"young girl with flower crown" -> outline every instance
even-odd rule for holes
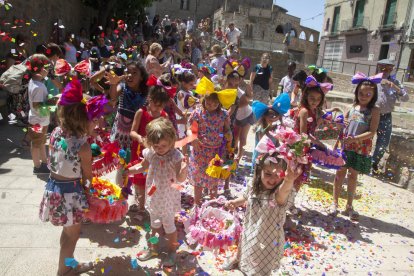
[[[46,184],[45,190],[39,212],[40,219],[45,222],[49,221],[56,226],[63,226],[60,243],[58,275],[73,275],[85,272],[93,268],[92,263],[84,263],[68,267],[65,263],[65,258],[73,258],[74,251],[79,238],[84,211],[88,208],[85,192],[87,190],[86,185],[92,181],[92,155],[90,146],[87,141],[88,135],[92,135],[98,121],[98,117],[102,115],[106,100],[93,100],[86,102],[83,98],[81,84],[75,77],[65,88],[58,103],[58,115],[60,126],[55,128],[50,137],[49,149],[50,157],[49,161],[50,177]]]
[[[228,113],[221,107],[229,108],[234,102],[236,98],[236,89],[219,91],[218,93],[214,91],[214,84],[203,76],[195,91],[199,94],[204,95],[201,106],[192,112],[189,118],[189,123],[192,127],[192,132],[197,134],[198,138],[192,142],[192,149],[189,166],[189,178],[190,182],[194,187],[194,200],[197,205],[201,205],[202,194],[203,188],[208,188],[211,199],[217,196],[217,188],[220,179],[211,177],[206,174],[206,170],[209,165],[210,161],[214,158],[216,154],[223,154],[226,139],[231,140],[232,136],[230,128],[230,119]]]
[[[168,118],[167,114],[164,110],[165,105],[169,102],[170,98],[166,90],[167,89],[173,89],[170,87],[164,86],[163,82],[152,75],[146,84],[150,87],[148,94],[148,102],[146,106],[140,108],[135,114],[131,129],[130,135],[133,141],[131,148],[131,162],[142,160],[143,155],[143,151],[145,147],[146,129],[147,124],[158,117],[163,117]],[[136,200],[137,204],[134,204],[130,207],[131,211],[138,211],[142,212],[146,209],[144,208],[145,200],[145,185],[146,179],[145,175],[141,173],[134,176],[131,182],[134,184],[136,195]]]
[[[358,84],[355,90],[355,95],[354,104],[345,115],[345,123],[347,125],[341,138],[343,143],[344,152],[346,156],[346,165],[337,171],[334,183],[334,190],[333,194],[334,200],[332,215],[337,215],[339,197],[346,174],[349,172],[348,178],[348,195],[345,213],[353,220],[357,220],[360,216],[353,208],[353,201],[356,190],[358,174],[366,174],[370,172],[372,160],[370,154],[372,147],[372,141],[378,127],[380,118],[379,108],[375,105],[378,95],[377,84],[381,82],[382,77],[382,73],[372,77],[367,77],[360,72],[351,79],[354,84]]]
[[[163,265],[169,267],[175,265],[175,256],[177,241],[177,231],[175,225],[175,214],[181,210],[181,194],[179,190],[174,187],[174,184],[185,181],[187,176],[187,163],[180,151],[174,148],[176,137],[175,129],[170,121],[164,118],[158,118],[148,123],[146,127],[146,137],[145,141],[147,148],[143,150],[143,159],[141,163],[131,168],[128,173],[133,174],[142,173],[146,170],[148,170],[146,181],[146,191],[148,195],[146,199],[146,207],[150,215],[151,227],[152,231],[151,234],[153,237],[161,234],[163,227],[168,243],[169,254]],[[157,243],[150,243],[150,247],[139,254],[138,259],[144,261],[148,260],[158,255]]]
[[[224,264],[223,269],[228,270],[233,269],[238,264],[240,270],[247,275],[271,275],[272,271],[279,268],[281,260],[283,256],[285,239],[283,226],[286,217],[287,199],[292,190],[294,181],[300,173],[289,168],[284,160],[279,158],[279,153],[266,153],[259,156],[256,165],[253,180],[249,183],[243,196],[229,201],[224,205],[231,210],[246,204],[246,211],[241,240],[239,246],[237,255],[232,257]]]

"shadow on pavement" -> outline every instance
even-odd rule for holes
[[[21,141],[25,135],[25,133],[22,128],[10,125],[2,124],[0,127],[0,166],[2,167],[0,170],[0,174],[5,174],[11,171],[11,169],[5,168],[2,164],[6,163],[9,159],[14,158],[27,159],[31,159],[30,147],[23,148],[21,145]]]

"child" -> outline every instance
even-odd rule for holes
[[[225,206],[231,210],[241,206],[247,203],[245,218],[242,235],[237,256],[233,257],[222,268],[228,270],[232,269],[238,263],[241,271],[248,275],[271,275],[272,271],[279,268],[281,260],[283,256],[285,240],[283,226],[286,216],[286,203],[293,186],[294,181],[300,172],[294,172],[288,168],[286,162],[278,157],[278,152],[271,155],[267,153],[259,156],[255,170],[254,178],[248,186],[246,191],[242,197],[227,202]],[[283,180],[279,173],[286,170],[286,175]]]
[[[118,143],[119,147],[127,151],[131,149],[132,141],[130,135],[132,125],[135,114],[145,103],[148,89],[146,85],[148,75],[143,65],[138,62],[129,62],[127,65],[127,76],[119,76],[108,71],[105,75],[110,84],[110,90],[109,94],[111,101],[115,103],[119,100],[118,109],[112,129],[109,141]],[[117,170],[116,184],[121,185],[121,170]],[[125,84],[120,82],[125,78]]]
[[[304,133],[308,135],[312,144],[318,146],[323,149],[327,147],[324,144],[314,137],[316,128],[322,120],[322,109],[325,98],[325,93],[332,89],[332,84],[326,83],[319,84],[312,76],[308,76],[305,82],[306,87],[303,91],[299,108],[296,110],[295,119],[295,131],[299,134]],[[295,182],[294,190],[292,193],[292,198],[289,198],[289,204],[293,205],[289,207],[294,214],[298,211],[294,205],[294,199],[301,186],[304,182],[308,181],[312,163],[309,163],[303,166],[303,173]]]
[[[177,95],[177,105],[185,117],[187,116],[187,113],[191,113],[193,110],[193,108],[189,106],[188,100],[193,97],[192,90],[195,88],[196,76],[189,71],[185,71],[178,75],[178,79],[181,85],[181,89]],[[178,136],[180,139],[184,138],[186,134],[185,132],[187,128],[186,124],[178,124]],[[182,120],[182,117],[178,118]]]
[[[35,174],[48,174],[49,170],[47,167],[47,158],[45,145],[48,126],[50,122],[50,116],[48,112],[42,112],[42,107],[48,99],[48,92],[46,87],[43,82],[44,78],[48,76],[49,70],[47,69],[50,65],[49,59],[45,56],[41,54],[34,54],[29,60],[27,65],[32,76],[28,86],[28,95],[30,107],[29,116],[28,120],[30,125],[28,129],[28,133],[31,140],[31,154],[34,165],[33,172]]]
[[[375,106],[378,96],[377,83],[381,83],[381,78],[375,79],[370,78],[360,79],[355,81],[355,76],[352,83],[358,84],[355,90],[355,96],[354,103],[350,110],[345,115],[345,121],[349,122],[344,132],[344,136],[343,140],[344,152],[346,156],[346,165],[337,171],[334,183],[334,202],[332,214],[336,216],[338,207],[338,201],[344,179],[349,170],[348,189],[348,196],[345,214],[349,216],[351,220],[358,220],[359,214],[353,210],[352,204],[356,189],[358,173],[366,174],[370,172],[371,164],[371,158],[370,154],[372,146],[372,141],[379,124],[380,114],[379,107]]]
[[[149,84],[149,80],[146,85],[152,85],[149,90],[147,106],[141,107],[135,114],[130,133],[131,139],[133,140],[131,148],[131,162],[142,159],[144,147],[144,142],[146,135],[146,127],[149,122],[159,117],[163,117],[168,118],[167,113],[163,110],[166,104],[169,102],[170,98],[166,91],[166,87],[160,85],[164,85],[160,82],[159,85]],[[140,212],[144,212],[145,196],[145,185],[146,179],[143,174],[138,174],[134,176],[132,181],[135,186],[136,198],[138,204],[133,204],[130,208],[131,211]],[[153,76],[148,79],[152,79]]]
[[[195,91],[200,94],[201,87],[203,83],[207,83],[211,86],[206,89],[205,93],[201,106],[192,112],[189,118],[189,123],[192,127],[196,123],[198,138],[192,142],[192,151],[189,164],[190,182],[194,187],[194,203],[200,206],[203,188],[208,188],[211,199],[216,198],[219,179],[210,177],[205,172],[210,162],[223,148],[227,139],[231,140],[232,136],[230,128],[230,119],[228,113],[220,106],[227,108],[234,103],[236,96],[236,90],[232,90],[232,95],[224,97],[223,91],[218,92],[214,92],[214,87],[213,83],[204,77]]]
[[[255,133],[255,147],[264,135],[268,135],[269,132],[274,130],[278,124],[280,125],[282,120],[282,116],[290,109],[290,99],[288,93],[281,93],[275,100],[272,106],[270,107],[259,101],[254,101],[252,105],[253,112],[257,121],[256,125],[254,129]],[[252,160],[252,174],[254,171],[254,167],[258,152],[254,149]],[[272,141],[276,144],[278,141]],[[273,139],[270,135],[269,138]]]
[[[74,268],[65,265],[65,259],[74,257],[74,251],[81,232],[81,224],[84,212],[88,207],[84,190],[86,190],[85,186],[92,181],[92,155],[90,146],[87,142],[87,135],[93,132],[96,125],[97,120],[88,116],[87,107],[83,100],[81,85],[77,79],[73,79],[73,81],[66,86],[58,103],[58,116],[60,123],[60,127],[55,128],[51,135],[49,147],[50,153],[49,167],[50,169],[50,177],[47,182],[46,187],[40,207],[39,215],[41,220],[44,222],[50,221],[54,226],[63,226],[60,242],[60,247],[58,275],[80,274],[93,268],[92,263],[84,264],[80,264]]]
[[[161,235],[162,230],[161,227],[164,229],[168,243],[169,254],[168,258],[164,261],[163,266],[170,267],[175,264],[175,259],[177,240],[177,231],[175,225],[175,214],[181,210],[181,196],[180,191],[174,188],[173,184],[185,181],[187,176],[187,168],[186,161],[180,151],[174,148],[176,137],[175,129],[170,121],[164,118],[157,118],[146,125],[146,143],[147,147],[143,152],[144,158],[140,164],[133,167],[128,171],[131,174],[143,173],[146,169],[148,172],[146,182],[146,193],[153,191],[152,195],[147,196],[146,205],[150,218],[152,231],[151,236]],[[141,261],[146,261],[158,255],[157,249],[157,244],[151,243],[150,247],[137,257]]]

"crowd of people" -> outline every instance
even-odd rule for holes
[[[149,213],[151,236],[165,235],[168,242],[169,258],[162,264],[167,267],[174,266],[177,243],[175,216],[181,209],[181,194],[176,185],[192,185],[194,192],[194,204],[200,206],[206,194],[212,199],[217,198],[219,185],[225,185],[224,196],[230,197],[229,181],[206,173],[215,157],[238,165],[244,158],[248,133],[253,125],[257,145],[252,162],[251,179],[242,197],[228,200],[225,205],[229,210],[245,206],[245,218],[238,253],[224,265],[223,270],[237,267],[248,275],[267,275],[279,267],[283,254],[284,236],[283,225],[288,211],[295,213],[294,199],[303,183],[308,181],[312,165],[311,161],[291,166],[289,160],[281,157],[283,141],[275,140],[273,133],[284,126],[291,126],[297,135],[305,134],[314,149],[327,153],[328,149],[316,132],[321,124],[332,123],[338,127],[337,147],[344,157],[344,164],[337,169],[334,187],[332,215],[337,215],[339,193],[348,171],[348,200],[345,212],[352,220],[358,220],[358,212],[352,208],[358,174],[370,173],[372,164],[370,154],[374,135],[381,137],[376,149],[373,166],[375,170],[391,133],[390,116],[396,99],[407,100],[408,96],[401,84],[389,77],[394,65],[388,60],[379,62],[380,74],[370,78],[359,73],[352,80],[356,85],[354,103],[349,111],[344,112],[343,121],[333,121],[328,115],[341,110],[327,108],[326,95],[333,87],[325,69],[315,67],[308,71],[296,70],[296,64],[291,62],[284,68],[272,68],[269,53],[264,53],[259,63],[252,67],[248,57],[241,58],[237,50],[240,44],[240,31],[231,23],[226,33],[215,31],[216,38],[228,42],[229,47],[223,48],[217,44],[206,50],[202,37],[194,35],[195,22],[189,18],[185,20],[171,20],[167,14],[162,19],[156,15],[151,24],[147,19],[138,30],[128,27],[122,19],[104,29],[92,24],[89,35],[84,28],[76,35],[69,32],[61,45],[51,42],[39,45],[33,55],[28,55],[27,38],[19,37],[18,47],[8,55],[3,72],[13,68],[16,63],[23,62],[29,74],[21,79],[28,84],[10,98],[10,112],[29,128],[24,141],[30,145],[33,162],[33,174],[50,174],[40,208],[40,218],[57,226],[63,226],[57,275],[71,275],[93,269],[92,263],[81,263],[74,267],[68,266],[64,261],[73,256],[83,223],[88,223],[83,214],[89,205],[85,196],[94,175],[91,140],[107,137],[101,145],[113,144],[130,155],[130,168],[118,167],[116,181],[120,187],[133,185],[134,204],[129,207],[130,212]],[[157,244],[152,243],[137,257],[142,262],[157,256]],[[276,85],[273,80],[273,70],[287,70],[287,75]],[[210,23],[208,19],[197,25],[204,32],[210,32]],[[262,139],[268,139],[266,143],[267,151],[259,150]],[[264,255],[273,257],[272,263],[262,261]],[[44,145],[50,132],[48,154]]]

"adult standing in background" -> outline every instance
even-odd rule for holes
[[[150,46],[149,50],[149,54],[146,59],[145,62],[145,67],[148,73],[148,76],[152,74],[158,78],[166,71],[167,71],[169,67],[172,63],[172,59],[171,58],[167,59],[167,61],[162,64],[159,63],[159,58],[161,58],[162,49],[163,49],[161,45],[157,43],[152,43]]]
[[[270,59],[270,53],[263,53],[261,59],[261,63],[257,64],[254,69],[251,73],[250,78],[250,85],[253,91],[253,100],[257,100],[262,102],[268,105],[270,96],[269,92],[272,87],[273,82],[272,71],[272,66],[269,65]]]
[[[378,86],[378,99],[377,104],[380,108],[380,120],[377,132],[376,146],[373,154],[372,167],[374,173],[378,173],[378,165],[390,143],[392,128],[392,112],[397,100],[404,102],[408,101],[409,97],[408,94],[401,83],[389,74],[394,70],[394,63],[388,59],[384,59],[377,62],[378,71],[383,73],[382,81]]]
[[[225,36],[227,45],[232,44],[238,47],[237,48],[241,47],[240,46],[240,39],[241,31],[237,28],[236,28],[234,23],[233,22],[229,24],[227,29],[226,30],[226,34]]]

